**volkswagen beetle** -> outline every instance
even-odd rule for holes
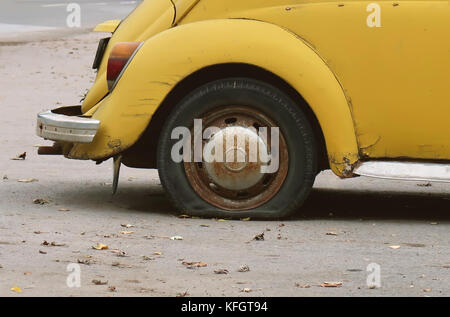
[[[360,175],[408,180],[450,181],[450,100],[450,7],[447,1],[383,1],[257,0],[235,1],[213,0],[144,0],[124,21],[110,21],[100,24],[94,31],[113,33],[100,42],[94,64],[98,72],[96,80],[81,106],[64,107],[38,114],[37,134],[55,142],[54,146],[39,148],[40,154],[61,154],[71,159],[92,160],[100,163],[112,158],[115,166],[114,186],[116,190],[121,163],[136,168],[157,168],[163,185],[174,205],[184,213],[198,216],[278,218],[288,216],[300,208],[310,192],[317,174],[328,168],[343,179]]]

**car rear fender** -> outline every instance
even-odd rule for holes
[[[214,65],[230,63],[242,63],[256,66],[271,72],[284,80],[300,93],[310,106],[317,118],[324,134],[330,166],[337,175],[343,177],[350,177],[354,166],[359,160],[357,140],[351,112],[350,101],[333,72],[309,44],[291,32],[273,24],[252,20],[230,19],[204,21],[184,25],[165,31],[149,39],[141,48],[110,95],[98,107],[92,117],[101,121],[100,128],[92,144],[76,144],[69,155],[75,158],[101,159],[113,156],[132,146],[146,129],[154,113],[174,87],[186,77],[206,67]]]

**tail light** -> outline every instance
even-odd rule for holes
[[[108,61],[107,74],[107,81],[110,92],[114,87],[118,81],[132,59],[139,49],[143,42],[123,42],[121,43],[117,43],[112,50]]]

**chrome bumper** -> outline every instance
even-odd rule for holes
[[[47,111],[38,114],[37,119],[37,135],[45,139],[56,141],[61,141],[77,143],[91,143],[93,140],[98,130],[100,124],[99,120],[88,118],[58,114],[51,111]]]

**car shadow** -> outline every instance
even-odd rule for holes
[[[368,219],[391,220],[415,220],[446,221],[450,220],[450,197],[443,194],[432,193],[402,192],[387,192],[347,189],[315,188],[299,212],[290,219],[328,219],[332,218],[339,219]]]
[[[298,212],[287,220],[339,219],[356,220],[364,219],[385,220],[415,220],[450,221],[450,197],[442,193],[432,193],[402,192],[397,191],[388,193],[374,190],[339,189],[331,188],[314,188],[306,202]],[[124,209],[139,213],[178,216],[182,213],[173,207],[162,186],[153,184],[130,184],[120,187],[119,191],[114,197],[109,188],[94,186],[80,191],[68,193],[64,191],[58,193],[58,200],[61,204],[74,205],[81,209],[88,209],[102,211],[106,208],[114,206],[114,209]]]

